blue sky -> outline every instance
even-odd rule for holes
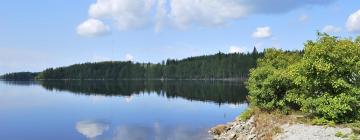
[[[16,0],[4,0],[0,6],[0,74],[18,71],[40,71],[46,68],[70,65],[76,63],[115,60],[130,60],[138,62],[159,62],[168,58],[179,59],[191,56],[213,54],[220,51],[225,53],[234,52],[246,52],[255,46],[260,50],[271,47],[286,49],[303,49],[303,43],[307,40],[316,38],[316,31],[325,31],[330,34],[345,37],[356,37],[360,32],[360,2],[356,0],[306,0],[302,1],[294,0],[282,1],[284,0],[135,0],[50,0],[34,0],[30,1]]]

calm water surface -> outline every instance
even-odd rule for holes
[[[247,106],[245,99],[247,92],[244,86],[240,82],[171,81],[164,82],[158,81],[53,81],[31,82],[12,82],[0,81],[0,140],[85,140],[89,139],[106,140],[188,140],[209,139],[208,129],[218,124],[225,123],[232,120],[243,111]]]

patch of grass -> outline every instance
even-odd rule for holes
[[[329,126],[334,127],[335,127],[336,123],[333,121],[329,121],[328,124]]]
[[[335,136],[340,138],[344,137],[344,135],[341,131],[337,131],[335,135]]]
[[[275,126],[273,129],[273,133],[275,134],[279,134],[283,132],[282,128],[278,127],[280,126]]]
[[[250,119],[250,117],[254,115],[254,110],[256,109],[252,108],[248,108],[247,110],[240,114],[240,116],[238,116],[238,120],[245,121],[249,119]]]
[[[351,140],[358,140],[358,136],[355,134],[351,134],[349,138]]]
[[[326,120],[325,118],[315,118],[311,120],[311,124],[314,125],[325,125],[333,127],[337,124],[333,121]]]
[[[351,128],[353,132],[353,133],[358,134],[360,134],[360,121],[356,121],[356,122],[348,124],[347,126]]]

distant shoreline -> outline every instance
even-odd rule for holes
[[[0,79],[0,81],[81,81],[79,80],[88,81],[113,81],[132,80],[136,81],[134,80],[144,81],[148,80],[155,81],[245,81],[248,79],[246,78],[223,78],[205,79],[161,79],[155,78],[157,79],[39,79],[21,80],[14,80]]]

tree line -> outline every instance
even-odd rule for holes
[[[212,55],[207,55],[187,58],[181,60],[169,59],[160,63],[136,63],[129,61],[124,62],[120,61],[114,61],[90,63],[77,64],[65,67],[54,68],[50,68],[38,73],[13,73],[2,76],[2,79],[10,79],[17,80],[20,78],[21,80],[28,79],[80,79],[106,79],[110,80],[133,79],[227,79],[229,78],[246,79],[250,69],[256,67],[256,60],[261,57],[264,53],[259,53],[255,47],[251,53],[235,53],[227,54],[219,52],[219,53]],[[17,75],[15,77],[11,75]]]
[[[35,79],[35,78],[38,74],[39,73],[27,72],[19,72],[15,73],[11,73],[0,76],[0,79],[7,80],[25,81],[31,80]]]

